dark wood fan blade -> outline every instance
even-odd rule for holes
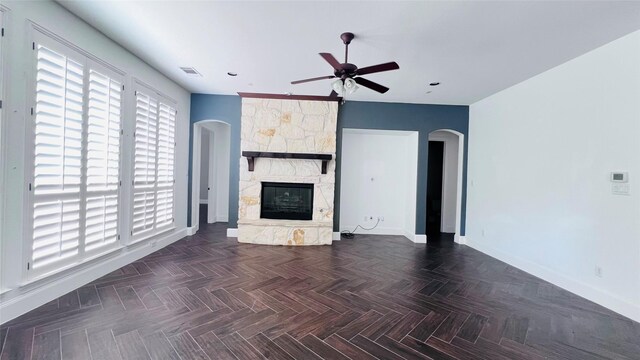
[[[292,81],[291,84],[297,84],[314,81],[327,79],[331,79],[335,77],[336,76],[332,75],[330,76],[325,76],[313,78],[306,79],[302,80]]]
[[[399,65],[395,62],[387,62],[389,63],[385,63],[366,67],[358,69],[357,71],[357,75],[362,75],[374,73],[387,71],[399,69]]]
[[[389,88],[361,77],[357,77],[353,79],[358,83],[358,84],[371,89],[380,93],[386,93],[389,89]]]
[[[319,53],[320,56],[326,61],[336,70],[340,70],[341,68],[341,64],[332,54],[328,53]]]
[[[330,97],[335,98],[333,97],[338,97],[338,93],[334,90],[332,90],[329,96]]]

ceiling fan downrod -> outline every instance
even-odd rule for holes
[[[344,32],[346,33],[342,33],[340,37],[345,45],[345,63],[348,63],[348,47],[350,43],[354,38],[355,36],[353,33],[349,32]]]

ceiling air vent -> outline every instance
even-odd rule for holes
[[[185,73],[189,75],[202,76],[195,68],[189,67],[180,67],[181,70],[185,72]]]

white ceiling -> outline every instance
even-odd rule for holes
[[[327,2],[323,1],[303,2],[125,1],[60,1],[62,5],[190,91],[199,93],[232,94],[239,92],[255,92],[329,95],[331,79],[293,86],[289,81],[332,74],[330,66],[319,56],[318,52],[330,52],[342,62],[345,50],[338,36],[346,30],[357,35],[350,47],[349,61],[361,67],[395,60],[400,66],[399,70],[364,76],[391,88],[385,95],[362,88],[348,98],[352,100],[444,104],[470,104],[596,48],[640,28],[640,2],[545,2],[537,1],[499,2]],[[179,66],[194,66],[204,77],[191,77],[180,71]],[[427,83],[441,81],[441,86],[430,88]],[[235,78],[227,76],[227,72],[238,72]]]

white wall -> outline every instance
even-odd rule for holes
[[[5,84],[7,88],[2,123],[4,169],[6,197],[3,202],[4,212],[1,239],[2,256],[0,310],[2,322],[49,301],[79,286],[182,237],[186,234],[187,207],[187,176],[190,94],[179,86],[54,2],[46,1],[29,2],[2,1],[9,8],[5,34],[7,56]],[[29,104],[32,97],[27,92],[27,86],[32,79],[33,72],[30,66],[33,57],[30,21],[35,23],[89,53],[126,72],[125,111],[123,144],[125,153],[129,155],[132,148],[133,118],[133,76],[177,101],[176,154],[176,230],[159,238],[155,248],[142,246],[126,247],[109,255],[29,285],[25,285],[26,266],[22,256],[24,240],[23,226],[27,177],[24,164],[33,161],[26,156],[24,147],[25,125],[29,119]],[[123,201],[129,204],[130,186],[123,181]],[[126,156],[123,162],[124,178],[131,167],[130,157]],[[121,232],[121,241],[127,243],[129,231]],[[122,214],[124,224],[129,224],[129,214]]]
[[[340,223],[341,231],[351,231],[359,224],[368,229],[375,225],[379,216],[385,217],[375,230],[358,229],[357,233],[404,235],[413,240],[415,230],[418,132],[408,131],[367,130],[355,129],[344,129],[342,140]],[[374,216],[373,220],[365,220],[365,216]]]
[[[622,38],[472,105],[470,109],[470,129],[466,236],[469,245],[640,322],[640,30]],[[612,195],[609,177],[610,171],[629,171],[631,194],[627,196]],[[595,276],[596,265],[602,269],[602,277]]]
[[[209,144],[210,134],[208,130],[203,129],[201,136],[201,142],[200,181],[200,203],[206,203],[208,200],[208,195],[209,179],[209,151],[210,153]]]
[[[458,136],[452,133],[445,131],[435,131],[429,134],[429,141],[444,141],[443,183],[442,210],[442,215],[441,231],[448,233],[456,233],[456,227],[457,194],[458,176],[458,151],[459,143]]]

